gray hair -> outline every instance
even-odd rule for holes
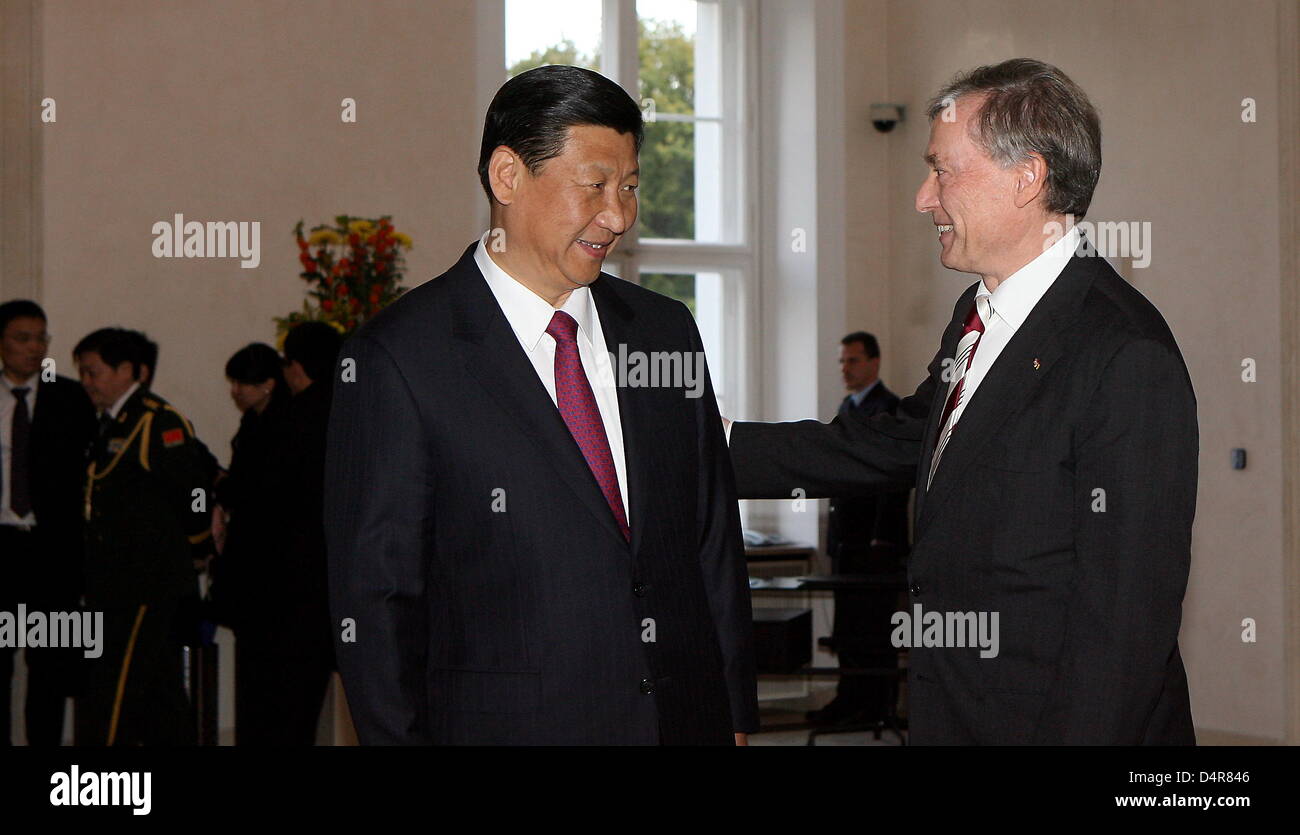
[[[1047,165],[1046,206],[1050,212],[1084,217],[1099,178],[1101,166],[1101,132],[1098,114],[1083,90],[1058,68],[1037,60],[1020,58],[976,68],[955,77],[930,101],[926,113],[931,121],[964,96],[982,96],[979,110],[970,122],[971,139],[1003,167],[1026,161],[1032,152],[1040,155]]]

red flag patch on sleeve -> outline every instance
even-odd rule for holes
[[[185,440],[185,435],[183,430],[179,428],[163,431],[162,438],[164,446],[168,448],[183,444]]]

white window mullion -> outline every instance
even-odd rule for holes
[[[601,72],[624,88],[639,103],[639,35],[636,0],[602,0],[602,45]],[[639,229],[635,224],[624,236],[616,252],[620,255],[619,272],[622,278],[640,284]]]

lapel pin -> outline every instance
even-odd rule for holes
[[[1033,367],[1035,370],[1039,370],[1041,366],[1040,361],[1037,357],[1033,361]]]

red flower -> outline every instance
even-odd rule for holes
[[[328,312],[332,311],[334,305],[332,300],[322,300],[321,306],[323,311]]]

